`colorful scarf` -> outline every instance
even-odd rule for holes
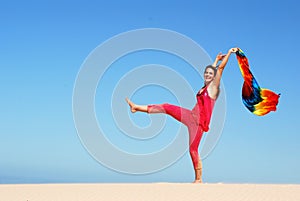
[[[263,116],[271,111],[276,111],[276,106],[277,106],[280,95],[273,92],[271,90],[260,88],[255,78],[251,72],[249,67],[248,60],[245,55],[241,49],[239,49],[236,53],[237,58],[238,62],[244,81],[242,91],[242,99],[244,104],[248,109],[251,112],[259,116]]]

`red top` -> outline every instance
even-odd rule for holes
[[[198,92],[196,98],[197,98],[197,102],[193,109],[192,108],[192,113],[195,118],[196,122],[201,126],[204,132],[206,132],[209,130],[209,126],[211,117],[215,102],[215,100],[211,98],[208,94],[207,89],[207,85],[201,92],[201,90]]]

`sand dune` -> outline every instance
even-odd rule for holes
[[[271,201],[300,201],[300,185],[266,184],[198,184],[176,183],[157,183],[141,184],[137,183],[133,184],[117,184],[41,184],[7,185],[0,185],[0,200],[7,201],[97,201],[101,200],[108,201],[125,200],[131,201],[135,200],[144,201],[153,201],[168,200],[177,201],[181,200],[186,201],[190,200],[197,201]]]

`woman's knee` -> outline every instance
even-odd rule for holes
[[[150,113],[166,113],[165,104],[155,104],[153,105],[148,105],[147,108],[147,112]]]
[[[192,158],[197,157],[198,159],[198,150],[192,147],[190,147],[189,152]]]

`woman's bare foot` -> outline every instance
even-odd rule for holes
[[[136,110],[136,105],[127,98],[126,97],[126,101],[130,107],[132,113],[134,113],[138,110]]]
[[[202,180],[196,180],[192,183],[202,183]]]

